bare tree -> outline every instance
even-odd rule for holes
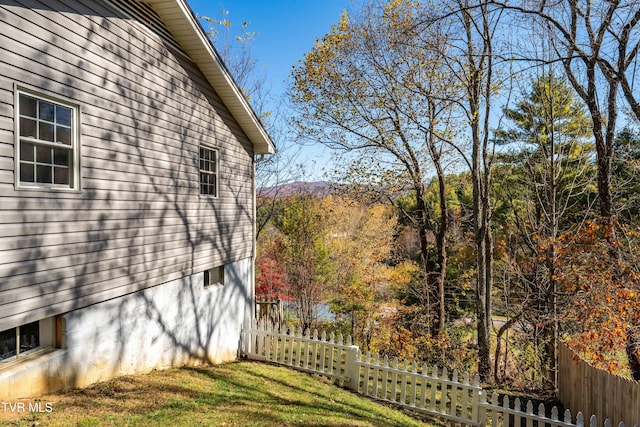
[[[221,10],[218,17],[200,16],[201,20],[208,25],[207,34],[229,71],[247,99],[263,121],[270,115],[266,105],[268,100],[267,76],[265,68],[260,66],[258,61],[253,52],[253,45],[258,35],[255,31],[249,29],[250,22],[245,21],[240,24],[235,24],[228,19],[230,14],[230,10]]]
[[[495,46],[496,42],[496,32],[500,23],[501,10],[482,1],[468,0],[457,0],[452,4],[444,1],[442,5],[443,12],[439,19],[449,22],[451,37],[449,41],[451,54],[446,55],[449,72],[462,89],[458,104],[464,115],[471,147],[471,157],[465,156],[470,170],[473,192],[473,207],[474,239],[476,251],[476,283],[475,290],[478,342],[478,372],[483,381],[488,380],[491,374],[490,353],[491,346],[490,341],[493,277],[493,259],[494,245],[491,228],[492,208],[490,199],[492,184],[492,170],[495,154],[495,146],[491,131],[491,118],[494,99],[498,86],[498,81]],[[466,147],[459,144],[457,148],[466,154]]]
[[[443,157],[446,151],[452,106],[450,92],[453,88],[442,69],[442,54],[445,35],[437,25],[426,27],[422,15],[430,10],[415,2],[393,2],[382,4],[373,2],[363,9],[360,16],[345,14],[332,31],[316,43],[293,73],[292,100],[299,113],[297,123],[304,137],[346,152],[358,152],[359,158],[350,166],[355,176],[367,177],[386,189],[410,189],[416,206],[408,217],[418,231],[425,278],[421,297],[426,311],[423,331],[437,334],[445,330],[444,281],[446,270],[446,234],[447,220]],[[438,176],[441,212],[433,214],[426,201],[429,175],[433,171]],[[428,236],[431,231],[437,236],[438,255],[433,259]],[[434,314],[432,306],[438,307]]]
[[[609,240],[611,248],[611,262],[619,262],[621,257],[615,231],[617,222],[611,185],[612,164],[614,153],[614,147],[619,116],[619,93],[623,95],[632,115],[640,121],[640,105],[638,91],[634,91],[635,79],[638,75],[637,63],[640,46],[640,4],[638,0],[613,0],[609,1],[589,0],[578,0],[551,2],[541,1],[510,3],[492,0],[493,5],[521,14],[547,30],[547,35],[555,54],[555,60],[561,63],[568,79],[574,89],[586,104],[591,117],[597,157],[597,181],[600,215],[605,227],[609,229]],[[628,358],[631,366],[639,366],[634,376],[640,377],[640,325],[636,325],[627,332],[627,353],[636,356]],[[529,60],[547,62],[539,58],[525,58]]]
[[[276,154],[256,159],[256,185],[260,190],[257,200],[256,238],[258,238],[266,225],[274,217],[278,201],[281,197],[280,191],[283,184],[297,180],[301,172],[301,167],[295,167],[300,151],[294,144],[289,143],[284,109],[281,101],[273,102],[267,82],[267,70],[254,55],[253,46],[259,34],[249,28],[250,22],[234,23],[229,19],[230,12],[223,9],[217,17],[200,16],[200,19],[208,26],[207,34],[234,79],[271,136],[273,140],[278,141]]]
[[[532,25],[540,25],[547,30],[547,36],[556,55],[554,59],[562,64],[569,82],[586,104],[591,116],[597,156],[598,185],[600,216],[610,224],[615,215],[611,186],[611,166],[619,112],[619,95],[621,91],[634,117],[640,121],[640,106],[638,91],[634,91],[635,79],[640,71],[636,69],[640,44],[640,2],[633,0],[621,1],[575,0],[554,2],[539,1],[515,3],[496,1],[491,2],[505,9],[518,12],[531,19]],[[545,58],[522,58],[529,60],[548,62]]]

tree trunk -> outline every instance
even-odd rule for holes
[[[419,220],[418,227],[421,255],[421,259],[423,266],[424,275],[422,291],[422,301],[427,311],[427,333],[431,335],[438,335],[438,330],[432,327],[435,323],[432,318],[432,313],[430,289],[430,279],[431,271],[428,240],[427,234],[428,228],[428,214],[426,204],[424,198],[424,190],[420,184],[416,183],[415,187],[416,193],[417,213]]]
[[[437,254],[439,267],[438,286],[438,293],[439,299],[438,304],[439,308],[438,313],[439,319],[438,328],[440,333],[445,332],[445,285],[447,270],[446,234],[447,227],[446,224],[448,220],[446,217],[447,211],[444,192],[444,185],[441,188],[441,205],[444,206],[441,210],[442,218],[439,231],[436,237]]]
[[[492,246],[493,244],[490,233],[485,201],[488,197],[483,186],[483,176],[480,159],[480,144],[475,142],[476,138],[480,141],[476,128],[474,132],[474,146],[472,155],[473,161],[472,179],[473,187],[473,212],[475,229],[476,257],[476,287],[475,292],[476,300],[478,352],[478,372],[482,381],[489,381],[491,372],[490,361],[490,337],[491,315]]]
[[[511,318],[500,327],[497,333],[496,342],[496,346],[494,354],[494,373],[496,381],[499,385],[504,379],[504,377],[500,378],[499,373],[499,366],[500,354],[502,350],[502,337],[504,334],[506,332],[519,320],[523,313],[522,311]],[[505,365],[506,363],[506,350],[505,352]],[[509,345],[507,342],[505,346]]]
[[[441,216],[439,228],[436,238],[437,253],[439,268],[438,286],[439,304],[439,330],[442,334],[445,330],[445,285],[447,270],[447,265],[446,236],[448,229],[449,220],[448,215],[448,206],[446,194],[446,185],[445,174],[440,161],[440,156],[436,151],[432,140],[429,145],[432,157],[437,173],[439,187],[440,215]]]
[[[626,344],[625,348],[632,376],[635,381],[640,381],[640,327],[636,326],[635,328],[629,327],[626,332],[627,338]]]
[[[470,124],[472,149],[470,166],[473,191],[473,220],[475,231],[474,237],[476,250],[476,286],[475,290],[478,340],[478,373],[482,381],[490,380],[491,372],[490,353],[491,303],[491,295],[493,283],[493,241],[491,233],[491,213],[490,198],[492,154],[488,151],[489,141],[489,122],[492,92],[492,75],[493,69],[492,37],[493,31],[489,16],[490,12],[486,3],[463,0],[458,0],[459,11],[465,36],[465,69],[464,81],[467,105],[466,114]]]

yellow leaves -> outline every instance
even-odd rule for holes
[[[388,206],[378,204],[368,205],[346,197],[330,196],[322,200],[321,208],[326,214],[328,219],[327,242],[330,247],[332,256],[339,267],[338,274],[346,277],[354,273],[362,284],[371,288],[378,284],[388,284],[394,280],[390,278],[393,269],[388,268],[383,262],[391,255],[394,231],[397,223],[397,218]]]
[[[343,10],[343,11],[339,20],[336,30],[342,32],[346,32],[349,28],[349,16],[346,10]]]
[[[397,265],[389,271],[388,279],[392,287],[396,290],[400,290],[405,288],[413,281],[418,277],[420,271],[419,267],[415,262],[411,261],[404,261]]]

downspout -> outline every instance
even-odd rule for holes
[[[251,306],[249,323],[248,328],[250,328],[254,319],[257,319],[256,294],[255,290],[256,280],[257,247],[257,196],[256,173],[256,168],[257,164],[264,160],[265,156],[264,154],[254,154],[252,157],[252,184],[251,182],[252,190],[252,216],[253,214],[252,223],[252,264],[250,282],[251,280]]]
[[[250,328],[253,321],[256,317],[256,300],[255,289],[256,271],[255,273],[257,258],[257,244],[256,235],[257,227],[256,223],[257,217],[256,183],[256,157],[255,153],[252,157],[252,184],[251,182],[252,190],[252,265],[250,277],[251,307],[250,312],[249,325],[246,326]]]

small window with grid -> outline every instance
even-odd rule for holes
[[[18,92],[18,140],[17,183],[20,188],[43,187],[77,189],[78,184],[77,127],[78,107],[39,97],[30,93]]]
[[[204,146],[200,146],[199,166],[200,172],[200,194],[216,197],[218,196],[218,175],[219,167],[218,163],[219,155],[218,150]]]

